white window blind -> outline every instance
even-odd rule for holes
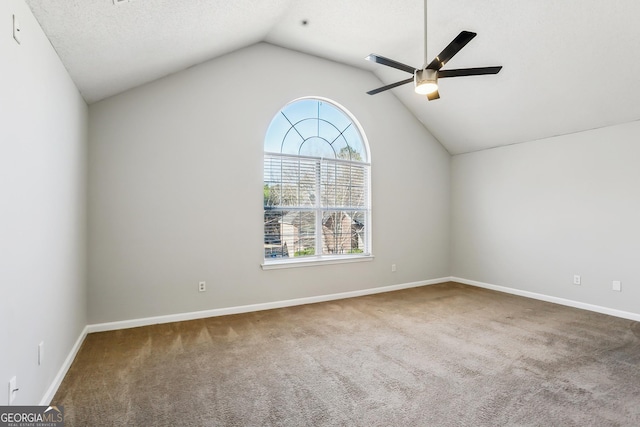
[[[264,160],[265,206],[265,242],[270,244],[268,255],[273,258],[284,258],[294,256],[353,255],[369,253],[366,232],[368,228],[368,181],[369,167],[367,163],[342,160],[283,155],[275,153],[265,153]]]

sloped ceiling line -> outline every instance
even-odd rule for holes
[[[640,56],[633,54],[640,30],[634,19],[640,15],[640,1],[618,0],[612,3],[599,0],[519,0],[429,0],[428,52],[440,52],[462,29],[479,33],[447,66],[453,68],[503,65],[500,75],[443,79],[440,83],[441,99],[428,103],[406,85],[369,98],[363,93],[371,88],[362,86],[364,102],[382,102],[395,95],[453,155],[637,120],[640,116]],[[423,59],[423,0],[233,0],[135,0],[116,6],[112,0],[26,0],[85,99],[91,103],[261,41],[372,71],[386,84],[399,80],[401,72],[364,61],[366,54],[375,53],[419,66]],[[602,75],[602,62],[615,69],[614,77]]]

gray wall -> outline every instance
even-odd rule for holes
[[[640,143],[640,121],[621,125],[453,157],[452,164],[452,271],[454,276],[640,314]],[[613,280],[622,280],[622,292],[613,292],[610,285]],[[582,286],[572,285],[573,274],[582,275]]]
[[[639,157],[640,122],[452,157],[390,93],[369,97],[363,92],[382,84],[368,72],[265,44],[256,45],[86,107],[38,24],[22,0],[0,1],[0,120],[0,261],[0,343],[0,383],[16,374],[20,391],[14,404],[38,404],[86,324],[122,320],[314,296],[454,276],[631,312],[640,314],[640,236]],[[368,136],[372,157],[373,244],[374,262],[262,271],[262,140],[271,119],[289,100],[310,95],[328,97],[348,108],[359,120]],[[11,39],[12,14],[17,13],[22,23],[22,46]],[[45,341],[45,364],[37,366],[37,344]],[[622,280],[622,293],[611,292],[611,280]],[[208,281],[208,293],[197,293],[197,281]],[[0,388],[0,404],[7,404],[7,386]],[[582,274],[582,286],[571,284],[573,274]],[[86,151],[87,138],[89,143],[88,201]],[[89,248],[85,247],[87,206]]]
[[[449,275],[449,199],[450,155],[390,93],[369,97],[364,91],[382,85],[371,73],[266,44],[259,44],[132,90],[90,106],[89,193],[89,323],[97,323],[307,297],[425,280]],[[372,158],[373,252],[376,258],[371,262],[264,271],[259,267],[262,262],[262,163],[264,135],[272,118],[289,100],[314,95],[330,98],[348,108],[361,123],[369,140]],[[207,280],[207,293],[197,293],[198,280]],[[397,272],[391,273],[391,263],[397,263]]]
[[[1,0],[0,6],[0,326],[0,405],[8,404],[8,380],[17,375],[19,391],[14,404],[39,404],[86,324],[85,256],[86,226],[85,220],[87,108],[56,54],[28,8],[22,0]],[[22,25],[22,45],[16,44],[12,37],[12,15],[17,14]],[[37,348],[40,341],[45,341],[45,357],[43,365],[37,365]]]

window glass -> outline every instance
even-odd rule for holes
[[[289,260],[306,258],[316,259],[370,255],[370,168],[367,145],[360,127],[344,109],[331,101],[315,98],[305,98],[289,103],[274,118],[267,132],[264,145],[264,250],[265,262],[285,262]]]

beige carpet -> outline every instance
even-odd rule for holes
[[[94,334],[88,336],[52,403],[65,406],[66,426],[508,426],[640,426],[640,325],[636,322],[453,283],[449,283],[388,293],[304,306]]]

